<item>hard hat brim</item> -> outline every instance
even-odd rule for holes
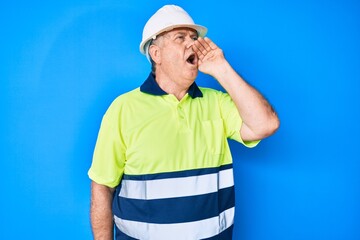
[[[172,25],[162,29],[157,32],[151,36],[143,40],[140,44],[139,48],[141,53],[145,55],[146,55],[145,47],[146,43],[158,35],[164,32],[172,30],[176,28],[190,28],[195,30],[198,32],[198,36],[200,37],[204,37],[205,36],[207,32],[207,28],[203,26],[195,24],[180,24],[176,25]]]

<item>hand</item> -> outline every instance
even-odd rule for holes
[[[208,38],[207,37],[203,38],[199,37],[192,46],[193,49],[197,55],[199,60],[198,63],[198,69],[203,73],[211,75],[215,77],[215,75],[220,69],[226,61],[222,50],[213,42]]]

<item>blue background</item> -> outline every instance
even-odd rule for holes
[[[265,140],[256,149],[249,149],[231,142],[234,158],[237,201],[235,239],[254,240],[287,240],[304,239],[351,240],[360,239],[360,154],[358,143],[360,112],[360,2],[353,0],[241,1],[174,1],[189,12],[197,22],[210,28],[208,35],[223,49],[227,58],[242,76],[265,95],[276,109],[281,119],[281,127],[275,135]],[[125,1],[105,0],[25,1],[15,0],[0,2],[1,37],[0,42],[0,104],[1,108],[0,135],[0,239],[91,239],[89,219],[89,181],[87,174],[102,115],[115,97],[140,85],[150,70],[149,62],[137,51],[143,27],[148,17],[168,1]],[[199,85],[220,88],[216,81],[200,73],[198,80]]]

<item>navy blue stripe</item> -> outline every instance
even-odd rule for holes
[[[115,239],[118,240],[139,240],[134,238],[133,238],[120,231],[120,229],[118,229],[115,225]]]
[[[155,174],[137,175],[130,175],[124,174],[123,177],[124,180],[138,180],[142,181],[147,180],[153,180],[157,179],[174,178],[183,177],[196,176],[214,173],[216,173],[222,170],[231,169],[233,166],[233,164],[229,164],[218,167],[208,168],[196,169],[188,170],[173,172],[159,173]]]
[[[232,187],[221,189],[218,192],[206,194],[187,197],[171,198],[166,199],[148,200],[131,199],[120,197],[115,197],[113,204],[113,211],[116,216],[123,219],[151,223],[175,223],[195,221],[210,218],[218,215],[225,210],[235,206],[234,191],[233,185]]]
[[[208,238],[204,239],[201,240],[232,240],[233,232],[233,225],[231,226],[222,232],[220,234],[213,237]]]

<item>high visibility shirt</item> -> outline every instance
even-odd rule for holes
[[[156,82],[154,77],[151,73],[142,86],[120,96],[113,102],[104,115],[95,148],[92,165],[88,174],[93,181],[116,189],[113,201],[113,209],[117,239],[165,240],[231,239],[235,208],[232,159],[227,139],[233,139],[249,147],[255,146],[259,141],[244,143],[240,135],[242,120],[233,101],[228,94],[208,88],[200,88],[193,82],[188,92],[180,101],[174,96],[163,91]]]

